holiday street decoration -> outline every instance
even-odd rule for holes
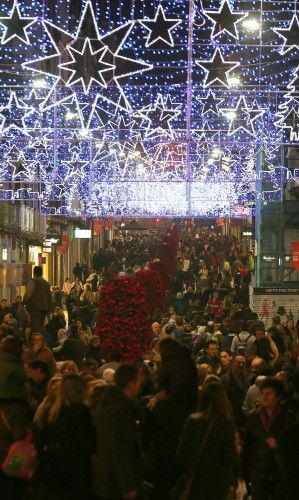
[[[281,181],[294,182],[292,175],[281,162],[285,147],[297,146],[299,138],[299,104],[297,51],[299,24],[297,2],[283,0],[256,2],[225,0],[131,0],[94,0],[45,2],[41,0],[12,0],[0,4],[0,198],[8,200],[39,199],[43,213],[97,218],[119,216],[170,216],[239,217],[253,213],[256,200],[279,201],[282,197]],[[268,180],[261,183],[261,192],[256,191],[256,174]],[[261,156],[265,164],[262,174],[254,171]]]

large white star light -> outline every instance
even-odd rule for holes
[[[25,135],[29,135],[26,124],[26,120],[34,111],[34,109],[29,107],[21,102],[14,91],[11,91],[7,105],[0,107],[0,116],[2,117],[2,121],[0,125],[0,134],[2,135],[9,131],[13,129]]]
[[[50,98],[57,88],[64,84],[65,89],[72,93],[79,92],[78,85],[74,86],[75,83],[80,83],[85,94],[89,95],[92,100],[98,96],[112,102],[114,106],[120,106],[122,102],[126,111],[130,107],[119,80],[125,77],[152,69],[152,66],[142,61],[121,55],[120,53],[133,28],[134,21],[130,21],[101,36],[99,32],[98,25],[91,0],[86,0],[76,33],[72,35],[48,21],[42,21],[56,54],[39,58],[22,64],[24,68],[53,77],[54,81],[43,105],[44,109],[57,105],[61,100],[65,99],[65,92],[61,99],[54,99],[53,103],[49,102]],[[104,90],[111,85],[113,86],[113,96],[105,95]],[[96,90],[96,96],[90,92],[93,86]],[[64,43],[59,44],[56,40],[63,39]],[[86,25],[88,25],[88,36],[86,36]],[[102,88],[99,92],[97,87]]]
[[[196,64],[205,70],[206,74],[203,85],[205,88],[218,81],[221,84],[226,87],[229,87],[228,74],[234,69],[241,64],[237,61],[229,62],[231,61],[225,61],[222,54],[220,49],[216,48],[212,57],[210,60],[196,60]]]
[[[82,51],[76,49],[70,46],[68,48],[72,58],[72,61],[65,63],[59,65],[61,68],[73,72],[66,84],[67,86],[71,86],[79,82],[81,82],[85,94],[89,93],[91,86],[93,82],[103,87],[107,88],[107,83],[104,78],[103,73],[112,69],[115,69],[115,66],[104,61],[103,60],[108,50],[106,46],[93,51],[90,39],[86,38],[83,46]],[[92,58],[96,59],[95,67],[93,69],[93,74],[89,74],[92,72],[85,66]],[[74,69],[71,68],[72,65]]]
[[[166,18],[164,10],[161,2],[158,6],[156,13],[155,18],[151,20],[147,19],[140,20],[139,22],[150,32],[146,41],[145,46],[148,47],[160,41],[172,47],[174,46],[174,41],[172,36],[171,31],[182,22],[180,19],[174,19]]]
[[[27,29],[37,21],[37,18],[26,17],[22,17],[21,15],[19,6],[16,0],[14,0],[13,6],[9,17],[0,17],[0,23],[5,26],[5,30],[3,35],[1,39],[1,44],[6,44],[14,38],[16,38],[27,45],[29,45],[30,41],[28,36]]]
[[[223,0],[218,11],[214,10],[210,11],[206,10],[203,10],[203,14],[209,19],[213,22],[213,29],[211,34],[211,38],[214,38],[220,34],[225,32],[233,37],[238,40],[239,36],[236,26],[236,24],[246,17],[247,17],[248,13],[242,12],[234,12],[231,7],[229,0]]]
[[[280,50],[280,54],[284,55],[292,49],[299,49],[299,23],[298,14],[294,12],[291,22],[287,28],[273,28],[274,32],[283,38],[284,42]]]

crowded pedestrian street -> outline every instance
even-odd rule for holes
[[[48,500],[65,499],[235,499],[298,499],[299,334],[299,315],[287,315],[288,304],[276,311],[265,326],[262,309],[255,310],[251,308],[250,288],[255,276],[255,260],[250,249],[245,252],[236,236],[223,234],[222,227],[212,229],[188,220],[175,224],[149,238],[149,234],[116,235],[106,249],[93,256],[97,271],[77,262],[70,277],[66,278],[62,287],[52,286],[42,276],[43,266],[35,266],[23,296],[1,301],[0,386],[1,497],[8,499]]]
[[[0,5],[0,500],[299,500],[299,0],[1,0]]]

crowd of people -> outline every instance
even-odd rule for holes
[[[42,277],[42,269],[36,266],[33,283],[28,285],[24,298],[17,296],[11,305],[2,299],[0,313],[0,463],[6,464],[15,442],[30,443],[36,454],[26,478],[18,474],[18,464],[14,462],[0,471],[0,490],[7,499],[48,500],[115,500],[126,499],[147,500],[227,500],[251,498],[257,500],[297,499],[299,488],[298,462],[299,422],[299,324],[297,318],[274,316],[270,327],[266,328],[258,313],[249,307],[249,286],[254,268],[252,252],[243,250],[235,237],[224,235],[219,231],[199,227],[192,220],[179,223],[179,244],[174,278],[165,296],[165,311],[157,311],[151,320],[152,340],[146,351],[128,365],[119,351],[102,352],[100,338],[96,334],[99,289],[104,281],[115,273],[133,273],[154,257],[160,236],[116,236],[102,255],[101,263],[91,273],[84,265],[76,264],[72,279],[66,279],[62,290],[51,287]]]

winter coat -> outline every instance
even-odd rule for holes
[[[234,469],[237,464],[237,455],[235,443],[235,429],[233,423],[224,417],[217,416],[212,427],[199,464],[196,469],[190,500],[224,500],[230,488],[234,483]],[[177,454],[179,462],[182,466],[186,477],[189,477],[197,460],[197,457],[208,426],[211,421],[198,413],[190,416],[184,426]]]
[[[230,371],[229,371],[220,378],[224,387],[228,398],[232,406],[234,420],[235,424],[238,429],[242,427],[245,422],[245,418],[242,409],[243,402],[245,398],[247,392],[249,388],[249,384],[245,376],[240,386]]]
[[[158,380],[158,386],[160,390],[165,390],[167,395],[171,398],[181,401],[189,405],[189,414],[196,409],[198,397],[198,375],[194,361],[191,357],[189,349],[182,345],[180,355],[172,357],[167,357],[163,359],[160,365],[157,376]]]
[[[47,311],[47,312],[51,311],[52,307],[52,297],[49,284],[43,277],[37,277],[39,278],[34,278],[29,281],[26,290],[23,301],[29,311],[34,310]]]
[[[107,387],[100,397],[95,413],[94,420],[96,431],[96,437],[97,445],[96,452],[93,458],[93,473],[92,494],[104,498],[122,499],[125,492],[140,490],[142,481],[141,468],[141,452],[140,448],[136,421],[132,403],[117,387]]]
[[[13,353],[9,351],[4,351],[0,350],[0,399],[8,400],[11,399],[26,399],[25,390],[25,385],[26,377],[24,371],[22,358]]]
[[[73,498],[77,500],[88,498],[89,491],[91,480],[91,456],[95,449],[95,435],[89,408],[82,404],[71,404],[62,407],[56,420],[52,423],[47,423],[40,428],[35,428],[34,437],[35,444],[39,453],[39,464],[36,476],[39,494],[38,498],[42,498],[43,492],[51,492],[54,498],[61,498],[61,492],[68,493],[68,498]]]
[[[280,412],[272,423],[270,428],[268,431],[263,425],[260,415],[261,409],[256,410],[248,416],[245,431],[244,456],[245,469],[246,475],[249,477],[257,476],[262,477],[277,477],[279,472],[279,467],[275,452],[267,445],[267,438],[272,437],[278,439],[285,429],[295,421],[295,414],[291,412],[284,406],[282,406]]]
[[[63,345],[61,352],[61,357],[65,360],[70,360],[74,361],[77,365],[79,369],[81,369],[82,363],[85,356],[86,346],[84,342],[79,335],[72,335],[66,339]]]

